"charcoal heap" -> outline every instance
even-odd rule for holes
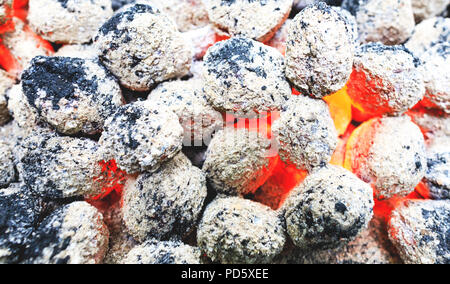
[[[0,0],[0,263],[53,264],[96,264],[100,263],[179,264],[219,263],[230,264],[298,263],[450,263],[450,134],[449,35],[448,0],[355,0],[333,1],[271,0],[260,1],[238,0],[28,0]]]

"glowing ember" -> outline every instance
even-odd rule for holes
[[[350,124],[347,129],[345,133],[342,136],[338,138],[338,144],[336,149],[331,158],[330,163],[331,164],[339,166],[344,167],[344,165],[345,155],[347,142],[349,138],[355,129],[356,128],[354,125]]]
[[[124,171],[118,168],[115,160],[111,160],[107,162],[104,161],[98,162],[101,167],[101,174],[93,179],[94,181],[102,184],[102,193],[94,197],[88,198],[92,200],[97,200],[102,199],[109,195],[110,193],[114,192],[120,195],[122,191],[127,178],[127,173]]]
[[[416,192],[411,193],[405,197],[396,197],[381,201],[374,198],[375,202],[375,205],[373,210],[374,212],[374,216],[378,218],[379,218],[387,223],[389,221],[392,211],[397,208],[400,204],[407,200],[424,199],[423,197]]]
[[[331,95],[324,97],[324,101],[328,104],[331,116],[334,122],[338,135],[343,135],[347,129],[348,125],[351,123],[352,117],[351,100],[347,93],[347,87],[345,87],[337,92]]]
[[[16,59],[6,47],[1,43],[1,38],[0,41],[0,67],[4,69],[8,72],[13,74],[17,74],[20,73],[21,68],[19,63]]]

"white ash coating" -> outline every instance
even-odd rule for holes
[[[411,4],[411,0],[344,0],[342,4],[342,8],[349,10],[355,16],[358,25],[359,39],[361,43],[376,42],[380,42],[387,45],[403,44],[411,35],[414,29],[415,25],[413,10]]]
[[[0,138],[0,188],[2,188],[6,187],[15,180],[16,176],[14,160],[11,144],[7,142]]]
[[[424,176],[427,168],[426,159],[426,154],[424,138],[418,126],[412,122],[410,118],[406,116],[392,117],[374,118],[364,123],[354,131],[347,144],[347,150],[345,158],[345,167],[353,172],[364,181],[372,185],[375,197],[379,199],[390,198],[396,196],[405,196],[411,193]]]
[[[54,56],[63,57],[71,57],[94,60],[98,58],[98,51],[93,45],[89,44],[69,44],[62,46],[54,55]]]
[[[352,70],[352,65],[354,53],[354,36],[347,18],[343,17],[341,13],[322,2],[309,6],[297,14],[290,26],[290,30],[288,35],[286,51],[286,77],[293,83],[297,90],[301,92],[305,95],[311,95],[316,98],[321,98],[342,89],[348,80]]]
[[[292,7],[293,0],[269,0],[261,1],[239,0],[202,0],[206,7],[210,20],[216,27],[218,34],[228,36],[240,36],[253,39],[259,41],[264,42],[268,41],[288,17]]]
[[[136,247],[131,250],[123,261],[124,264],[201,264],[200,259],[201,253],[199,249],[182,243],[178,241],[162,241],[150,240]]]
[[[445,11],[450,2],[449,0],[411,0],[413,12],[414,12],[415,21],[418,23],[424,20],[440,14]]]
[[[204,90],[208,100],[213,107],[221,111],[233,111],[242,113],[253,112],[261,112],[275,110],[279,110],[289,98],[291,94],[291,89],[284,73],[284,57],[275,49],[253,40],[240,37],[233,38],[224,41],[218,42],[208,50],[204,58],[204,68],[203,72]]]
[[[290,27],[291,22],[292,24],[292,19],[287,19],[284,23],[277,31],[274,35],[266,44],[270,46],[277,49],[280,53],[284,55],[286,50],[286,44]]]
[[[39,119],[39,115],[36,109],[31,106],[23,93],[22,87],[21,83],[12,86],[9,90],[7,94],[8,98],[8,109],[15,122],[21,128],[30,133],[34,131],[41,123]]]
[[[100,132],[103,128],[104,121],[113,114],[118,107],[123,104],[123,100],[118,82],[100,63],[90,60],[66,57],[38,57],[33,59],[29,68],[22,73],[22,89],[30,105],[37,110],[40,120],[44,121],[53,126],[60,133],[69,135],[76,134],[95,134]]]
[[[425,107],[436,108],[441,110],[450,115],[450,74],[449,70],[450,62],[450,42],[445,42],[447,43],[436,44],[425,52],[421,58],[424,63],[419,66],[419,70],[423,76],[426,90],[426,94],[422,103]]]
[[[192,54],[194,60],[201,60],[206,53],[209,47],[216,43],[216,35],[214,30],[211,25],[207,25],[207,26],[182,33],[182,36],[185,38],[186,42],[189,42],[192,48]],[[194,63],[192,61],[191,68]]]
[[[325,165],[330,161],[332,155],[337,147],[338,141],[337,133],[327,105],[324,101],[314,99],[301,95],[291,97],[285,109],[280,114],[280,118],[274,122],[272,129],[273,133],[279,144],[279,154],[282,160],[286,162],[295,164],[298,169],[303,169],[312,170],[313,168]]]
[[[93,37],[102,24],[114,14],[111,7],[111,0],[66,0],[62,1],[58,0],[31,0],[29,4],[28,16],[27,18],[31,28],[45,39],[52,42],[65,43],[86,43],[92,40]]]
[[[193,229],[196,224],[205,199],[207,194],[206,181],[204,173],[199,169],[193,166],[184,154],[180,153],[171,160],[165,163],[155,173],[143,173],[135,180],[131,179],[125,186],[123,198],[123,216],[125,224],[129,232],[136,240],[143,241],[150,238],[163,239],[168,239],[175,236],[184,237]]]
[[[170,79],[184,76],[188,74],[191,62],[191,49],[177,29],[172,20],[167,16],[151,6],[142,4],[136,4],[117,13],[101,27],[94,40],[94,47],[99,50],[99,57],[102,62],[120,81],[122,85],[136,91],[146,91],[158,83]]]
[[[98,210],[86,202],[81,201],[69,204],[56,210],[52,214],[45,218],[35,232],[34,239],[31,244],[27,249],[25,263],[42,264],[96,264],[102,261],[108,247],[109,232],[103,221],[103,217]]]
[[[118,167],[130,174],[147,171],[151,172],[157,170],[163,162],[172,158],[182,149],[183,129],[179,122],[178,117],[169,109],[161,105],[157,105],[148,101],[146,102],[138,102],[126,105],[121,107],[106,121],[104,129],[99,142],[104,152],[105,160],[114,159],[117,163]]]
[[[393,211],[389,223],[389,236],[399,252],[402,259],[405,263],[412,264],[450,264],[450,258],[449,236],[450,226],[450,200],[437,201],[433,200],[407,200]]]
[[[430,190],[431,199],[450,199],[450,150],[448,146],[450,145],[450,136],[441,136],[433,138],[431,142],[427,146],[427,170],[423,181]]]
[[[243,196],[249,193],[255,192],[268,178],[276,165],[272,159],[268,155],[271,145],[271,141],[267,138],[260,134],[243,128],[226,127],[215,134],[209,145],[205,155],[206,157],[202,168],[206,175],[209,183],[218,193],[222,193],[228,195],[236,195]]]
[[[441,17],[435,17],[426,20],[422,22],[416,26],[414,32],[411,36],[409,40],[405,43],[405,47],[412,51],[416,56],[420,56],[436,44],[450,41],[450,19]]]
[[[180,123],[184,130],[184,141],[183,146],[192,145],[191,141],[203,142],[203,138],[209,139],[212,136],[213,132],[221,128],[223,123],[222,115],[209,105],[203,91],[203,80],[193,78],[184,82],[180,80],[167,82],[162,83],[150,93],[147,100],[157,104],[165,105],[178,116]]]
[[[423,80],[423,75],[417,69],[419,63],[418,59],[402,46],[386,46],[379,43],[369,43],[358,48],[355,57],[353,65],[353,72],[348,87],[347,91],[353,102],[361,107],[366,113],[373,114],[383,114],[398,115],[402,114],[417,104],[423,97],[425,93],[425,88]]]
[[[284,229],[277,212],[264,205],[248,200],[237,197],[230,197],[226,198],[218,198],[208,205],[198,228],[197,236],[198,244],[202,251],[214,262],[219,262],[225,264],[237,264],[241,263],[250,264],[260,263],[264,264],[270,263],[276,255],[282,251],[285,241]]]
[[[41,196],[50,199],[58,199],[79,196],[95,196],[101,193],[101,184],[93,179],[101,174],[101,168],[98,163],[101,159],[97,143],[91,140],[83,138],[62,137],[52,133],[45,133],[37,131],[22,141],[17,151],[18,169],[19,175],[32,191]]]
[[[311,173],[299,186],[291,192],[282,207],[288,233],[295,245],[302,249],[326,249],[335,248],[354,239],[362,230],[366,229],[372,217],[374,203],[372,190],[370,186],[359,179],[352,173],[338,166],[329,165]]]
[[[331,8],[337,12],[341,17],[343,17],[345,22],[347,26],[348,31],[350,34],[355,47],[356,48],[360,45],[359,41],[358,24],[357,24],[355,16],[353,15],[347,10],[341,7],[332,6]]]
[[[180,32],[184,32],[198,28],[206,26],[209,22],[208,13],[204,4],[202,0],[167,0],[163,1],[159,0],[138,0],[137,3],[148,3],[152,6],[156,7],[175,21],[177,27]]]
[[[419,126],[424,135],[427,140],[434,138],[432,137],[446,136],[450,136],[450,115],[436,115],[432,113],[426,113],[420,110],[412,110],[407,113],[411,118],[413,122]]]
[[[44,47],[42,42],[32,34],[24,30],[29,27],[26,27],[24,22],[17,18],[13,18],[13,20],[15,27],[14,31],[2,34],[2,41],[3,45],[7,47],[13,55],[23,69],[28,68],[31,61],[34,57],[39,56],[50,56],[52,53],[52,51]]]
[[[13,77],[8,73],[0,68],[0,126],[1,126],[5,124],[10,120],[10,116],[8,110],[8,104],[6,96],[7,91],[14,85],[15,81]]]

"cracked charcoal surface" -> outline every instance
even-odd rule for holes
[[[424,63],[419,68],[419,70],[423,76],[426,90],[426,93],[422,105],[432,108],[437,108],[444,111],[445,113],[450,114],[450,74],[449,70],[450,62],[450,42],[445,42],[447,43],[436,44],[423,54],[421,58]]]
[[[112,115],[119,105],[123,105],[123,100],[118,82],[106,69],[97,62],[78,58],[60,57],[38,57],[34,58],[29,68],[22,73],[22,89],[30,105],[37,110],[40,120],[44,121],[55,127],[58,132],[69,135],[76,134],[96,134],[102,130],[105,119]]]
[[[282,160],[286,162],[295,164],[297,168],[310,170],[316,167],[322,166],[328,163],[333,153],[337,146],[337,133],[326,103],[322,101],[299,95],[292,98],[286,107],[280,114],[280,119],[276,120],[273,125],[273,135],[278,138],[279,148],[279,154]]]
[[[6,187],[10,184],[15,181],[16,177],[15,165],[14,161],[12,144],[9,143],[1,137],[0,142],[0,188]]]
[[[106,121],[104,131],[99,141],[104,153],[104,160],[108,160],[112,159],[116,160],[118,167],[130,174],[147,171],[155,171],[163,162],[172,158],[182,149],[183,129],[179,122],[178,117],[171,111],[168,108],[148,102],[137,102],[120,107],[115,114]]]
[[[199,249],[182,243],[178,241],[162,241],[150,240],[141,245],[136,247],[131,250],[123,262],[125,264],[200,264],[200,258],[201,254]]]
[[[413,52],[416,56],[420,56],[433,46],[440,43],[444,43],[450,40],[450,18],[435,17],[426,20],[422,22],[416,26],[414,32],[409,39],[405,44],[406,47]]]
[[[415,26],[414,15],[410,0],[344,0],[342,4],[342,8],[349,10],[355,16],[358,25],[359,39],[361,43],[376,42],[380,42],[387,45],[403,44],[411,35]]]
[[[450,151],[448,147],[450,144],[450,136],[443,136],[432,139],[431,143],[427,147],[427,170],[424,179],[425,184],[429,187],[430,193],[432,199],[450,199]]]
[[[72,57],[86,59],[94,60],[98,59],[98,51],[93,45],[83,44],[71,44],[73,45],[68,44],[61,47],[54,55],[54,56],[65,57]]]
[[[8,90],[9,89],[13,86],[15,82],[14,78],[5,71],[4,72],[1,68],[0,71],[0,126],[4,125],[5,124],[10,120],[10,116],[7,109],[8,105],[6,94]]]
[[[158,83],[170,79],[184,76],[188,74],[192,56],[190,47],[184,40],[172,20],[158,10],[148,5],[137,4],[127,8],[116,14],[101,27],[94,40],[94,45],[99,51],[99,57],[102,62],[120,81],[126,87],[138,91],[146,91]]]
[[[180,123],[184,130],[184,140],[183,145],[193,145],[192,140],[196,145],[202,142],[204,138],[209,139],[215,131],[222,127],[222,115],[216,111],[209,105],[207,100],[203,91],[203,81],[198,79],[191,79],[187,81],[173,81],[162,83],[149,94],[148,100],[157,104],[165,105],[178,116]]]
[[[204,88],[205,93],[208,100],[213,107],[221,111],[233,111],[245,113],[250,112],[261,112],[275,110],[279,110],[283,104],[287,101],[291,94],[291,90],[288,82],[285,77],[284,70],[284,60],[282,55],[275,49],[249,39],[239,37],[223,41],[217,43],[209,49],[204,59],[204,68],[203,72]]]
[[[263,1],[241,0],[226,1],[220,0],[203,0],[207,10],[210,21],[215,25],[218,33],[222,35],[231,36],[240,36],[264,42],[270,39],[276,31],[283,23],[291,11],[293,0],[267,0]]]
[[[0,263],[15,263],[19,262],[24,248],[29,243],[32,232],[37,223],[42,210],[42,205],[38,199],[31,195],[27,187],[18,183],[16,184],[11,184],[7,189],[0,189]]]
[[[271,146],[271,141],[256,132],[249,131],[243,128],[226,127],[215,134],[208,147],[206,154],[206,158],[202,168],[206,175],[209,183],[218,193],[243,196],[247,194],[255,192],[268,178],[276,165],[273,158],[268,156]]]
[[[58,209],[43,220],[33,235],[33,239],[25,254],[26,258],[24,263],[45,264],[93,264],[101,262],[107,249],[109,233],[107,228],[103,221],[103,216],[94,207],[83,201],[79,201],[64,206]]]
[[[423,80],[423,75],[418,70],[419,61],[406,49],[402,46],[386,46],[379,43],[371,43],[362,46],[357,49],[353,66],[353,71],[348,87],[347,92],[355,104],[362,108],[366,113],[375,115],[382,114],[398,115],[405,112],[417,104],[423,97],[425,93],[425,88]]]
[[[412,6],[412,7],[414,14],[415,20],[417,23],[421,21],[438,15],[445,11],[447,7],[450,3],[449,0],[411,0]]]
[[[217,198],[212,203],[208,205],[198,228],[197,236],[198,244],[201,249],[213,262],[228,263],[246,263],[250,264],[257,263],[270,263],[274,257],[280,253],[283,248],[285,241],[284,231],[279,217],[276,212],[261,204],[248,200],[237,197]]]
[[[303,183],[294,189],[284,203],[282,209],[286,222],[287,231],[296,246],[302,249],[330,249],[353,240],[362,230],[366,229],[368,224],[372,217],[374,203],[372,190],[370,186],[357,178],[354,174],[340,167],[329,165],[314,172],[307,176]]]
[[[48,41],[62,43],[86,43],[90,41],[103,23],[113,15],[113,11],[111,7],[111,0],[70,0],[66,1],[54,0],[34,0],[29,2],[28,20],[31,27],[36,33]]]
[[[394,117],[374,118],[364,123],[354,131],[347,144],[347,150],[345,160],[345,167],[351,170],[360,178],[364,181],[372,185],[376,197],[380,199],[389,198],[395,196],[405,196],[414,190],[415,186],[419,183],[424,176],[427,168],[426,159],[425,144],[423,136],[418,126],[411,122],[410,118],[406,116]]]
[[[135,180],[130,180],[126,185],[123,198],[123,209],[124,221],[131,235],[140,241],[144,241],[150,238],[163,239],[167,239],[175,236],[184,237],[193,229],[196,224],[205,199],[207,194],[206,179],[203,172],[199,169],[193,166],[184,154],[180,153],[171,160],[161,166],[158,171],[151,173],[146,173],[142,174]]]
[[[32,191],[39,195],[48,199],[59,199],[77,196],[95,196],[101,193],[101,184],[93,180],[101,174],[101,168],[98,163],[101,159],[99,152],[99,147],[96,142],[83,138],[62,137],[50,132],[47,133],[36,131],[21,142],[20,146],[16,147],[18,164],[18,169],[19,175]]]
[[[393,211],[390,220],[389,235],[399,252],[401,257],[405,263],[426,264],[450,264],[450,248],[449,244],[450,238],[450,200],[437,201],[431,200],[408,200]]]
[[[321,98],[337,91],[344,87],[350,76],[352,69],[352,64],[354,52],[354,35],[351,29],[351,24],[348,18],[343,16],[340,12],[330,7],[324,3],[319,3],[307,7],[296,16],[290,26],[290,30],[288,35],[286,51],[286,75],[291,82],[301,92],[306,95],[311,95],[316,98]]]

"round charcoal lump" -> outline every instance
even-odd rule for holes
[[[408,41],[405,46],[417,56],[420,56],[430,48],[436,44],[441,43],[450,42],[450,18],[434,17],[426,20],[417,25],[412,35]]]
[[[0,264],[7,263],[17,263],[20,259],[21,254],[24,248],[29,242],[33,230],[37,223],[42,210],[41,204],[39,200],[30,194],[30,192],[26,186],[18,184],[11,184],[8,188],[0,190]]]
[[[43,38],[52,42],[65,43],[86,43],[92,40],[98,29],[105,21],[113,15],[113,11],[111,5],[111,0],[34,0],[29,1],[28,20],[32,29]]]
[[[157,83],[173,78],[186,76],[189,72],[192,54],[189,45],[187,44],[171,19],[156,9],[144,4],[135,4],[117,13],[102,26],[94,40],[94,46],[99,49],[99,57],[102,62],[120,81],[122,85],[133,90],[140,91],[148,90]]]
[[[166,239],[175,236],[183,237],[193,229],[196,223],[203,205],[207,193],[206,184],[206,179],[203,172],[199,169],[193,166],[184,154],[180,153],[171,160],[165,163],[155,173],[145,173],[140,175],[136,180],[132,180],[126,184],[123,199],[123,209],[124,221],[131,235],[138,240],[143,241],[149,238]]]
[[[201,253],[199,249],[182,243],[178,241],[161,241],[149,240],[143,244],[135,247],[129,252],[123,262],[125,264],[200,264],[200,259]]]
[[[205,56],[204,63],[205,67],[203,73],[205,95],[213,107],[221,111],[250,112],[261,112],[275,110],[279,110],[281,107],[291,95],[291,89],[284,73],[284,58],[277,50],[252,40],[238,37],[219,42],[210,48]]]
[[[203,0],[207,10],[210,21],[214,24],[219,34],[227,36],[241,36],[264,42],[270,40],[276,31],[284,22],[291,11],[293,0],[266,0],[262,1],[244,0]]]
[[[374,203],[373,198],[372,188],[350,172],[340,167],[329,165],[312,173],[291,193],[283,205],[283,207],[287,230],[295,245],[303,249],[327,249],[337,247],[354,239],[362,230],[366,229],[368,224],[372,217]]]
[[[102,130],[104,122],[123,102],[120,87],[116,80],[105,68],[95,61],[65,57],[48,57],[38,56],[33,59],[29,68],[22,73],[22,85],[23,91],[30,105],[36,109],[41,119],[56,128],[58,132],[69,135],[76,134],[96,134]]]
[[[25,252],[25,263],[42,264],[96,264],[102,261],[108,247],[109,231],[104,223],[102,214],[94,207],[83,201],[79,201],[60,207],[42,221],[34,234],[31,243]]]
[[[79,196],[95,196],[101,193],[101,184],[95,181],[96,177],[100,176],[101,172],[101,166],[97,163],[101,161],[98,144],[94,141],[83,138],[62,137],[52,133],[45,133],[36,131],[22,141],[17,152],[18,164],[17,166],[19,175],[32,191],[43,197],[51,199],[58,199]]]
[[[414,15],[416,22],[420,22],[425,19],[438,15],[445,11],[445,10],[450,4],[449,0],[411,0]]]
[[[348,19],[336,10],[321,2],[317,4],[309,6],[300,12],[293,20],[291,24],[287,40],[286,51],[286,75],[296,88],[305,95],[312,95],[313,97],[320,98],[331,94],[343,88],[348,80],[352,70],[352,66],[354,51],[354,34],[349,28],[351,24]]]
[[[237,197],[230,197],[226,198],[218,198],[208,205],[198,228],[197,236],[198,244],[201,249],[212,261],[227,264],[245,263],[249,264],[262,263],[270,263],[274,257],[280,253],[285,243],[285,238],[282,224],[277,213],[268,207],[255,202]]]
[[[114,159],[119,167],[129,174],[147,171],[154,171],[159,167],[161,163],[175,156],[182,149],[183,129],[176,115],[166,107],[148,102],[137,102],[120,107],[115,114],[106,121],[105,130],[100,138],[100,142],[105,156],[104,160]]]

